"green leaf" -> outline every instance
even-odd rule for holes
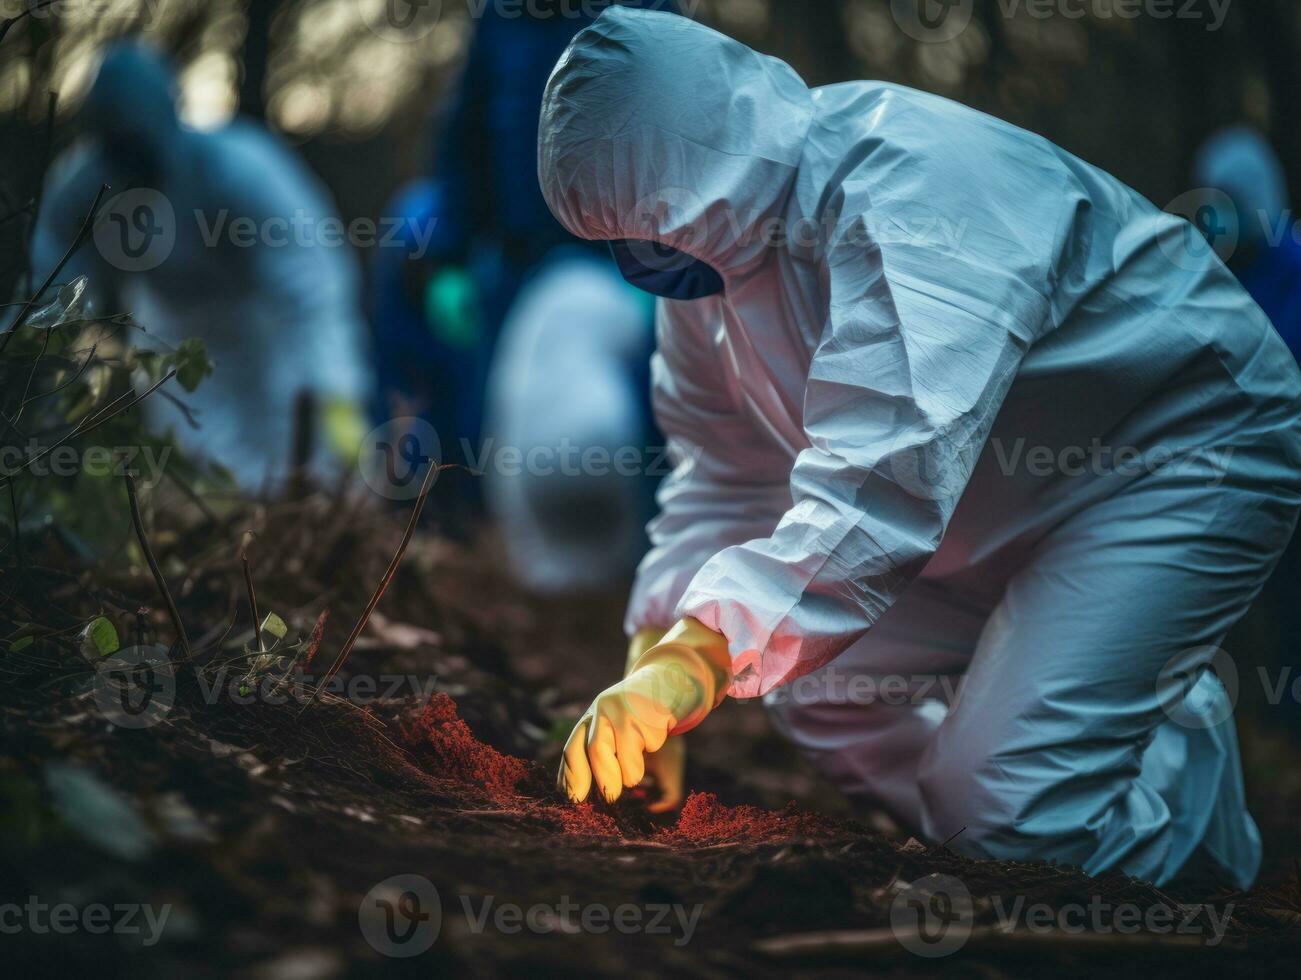
[[[31,645],[34,641],[34,637],[30,635],[20,637],[12,642],[9,646],[9,653],[15,653],[20,651]]]
[[[195,390],[201,381],[213,371],[213,363],[208,359],[203,342],[195,338],[189,338],[181,343],[175,351],[164,359],[164,363],[176,369],[178,381],[186,391],[191,392]]]
[[[262,623],[260,628],[262,633],[269,634],[279,640],[284,639],[288,632],[288,628],[283,619],[273,612],[267,614]]]
[[[100,616],[90,622],[81,635],[81,648],[83,655],[92,660],[106,656],[117,651],[121,646],[116,628],[107,618]]]

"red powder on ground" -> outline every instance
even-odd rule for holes
[[[549,816],[559,821],[561,830],[567,834],[592,836],[623,837],[617,822],[607,814],[597,812],[591,804],[571,805],[566,805],[546,807]]]
[[[430,751],[440,766],[436,775],[442,778],[476,786],[493,802],[504,802],[515,798],[517,785],[529,774],[530,764],[524,760],[503,754],[476,739],[465,722],[459,717],[456,704],[450,696],[439,692],[430,701],[408,729],[403,732],[408,745]]]
[[[832,822],[815,814],[800,812],[792,802],[780,811],[767,811],[751,806],[724,806],[713,793],[692,793],[686,802],[675,826],[659,833],[656,837],[666,842],[686,844],[707,844],[779,841],[784,839],[826,835],[836,829]]]
[[[500,752],[475,738],[467,724],[459,716],[456,702],[447,695],[439,692],[401,732],[408,747],[436,763],[427,774],[465,800],[467,810],[488,801],[504,812],[545,820],[564,835],[632,839],[643,838],[645,831],[635,829],[636,823],[588,804],[579,805],[535,798],[545,791],[545,775],[536,764]],[[712,793],[691,793],[675,825],[655,833],[652,839],[663,844],[686,846],[731,843],[764,843],[804,837],[825,836],[836,831],[836,824],[826,818],[798,811],[792,803],[780,811],[768,811],[750,806],[725,807]],[[531,778],[533,785],[519,786]]]
[[[614,817],[596,811],[591,805],[577,806],[532,798],[520,791],[520,784],[531,776],[537,776],[541,773],[534,763],[504,754],[476,739],[468,726],[459,716],[456,703],[449,695],[436,694],[415,719],[401,730],[407,745],[421,754],[432,755],[435,765],[431,774],[445,786],[450,784],[458,797],[463,797],[469,806],[477,805],[486,799],[500,809],[523,817],[544,819],[562,834],[580,836],[623,837]]]

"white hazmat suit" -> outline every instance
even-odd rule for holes
[[[646,462],[648,425],[645,391],[636,382],[651,346],[651,312],[645,295],[627,286],[610,263],[576,249],[556,249],[522,291],[504,322],[487,388],[487,437],[480,449],[488,506],[503,534],[508,559],[516,577],[537,592],[561,594],[599,589],[630,575],[644,547],[643,525],[650,500]]]
[[[582,238],[655,242],[707,263],[723,276],[724,292],[701,301],[661,301],[654,375],[657,416],[682,462],[666,485],[628,613],[629,630],[693,617],[727,637],[734,668],[733,697],[767,696],[779,723],[845,791],[888,808],[918,832],[973,856],[1060,860],[1096,873],[1117,868],[1161,883],[1203,857],[1243,886],[1257,874],[1260,839],[1243,803],[1239,758],[1224,688],[1207,669],[1216,645],[1253,600],[1294,530],[1301,496],[1301,376],[1277,334],[1192,227],[1043,139],[953,102],[898,86],[863,81],[810,90],[791,68],[682,17],[614,9],[578,36],[553,73],[544,102],[539,151],[541,187],[557,219]]]
[[[358,406],[370,387],[357,260],[323,185],[289,148],[256,122],[238,119],[212,132],[183,127],[175,113],[169,66],[143,46],[120,45],[109,52],[81,115],[89,136],[56,160],[46,180],[33,245],[33,265],[38,281],[54,268],[74,240],[102,183],[109,186],[95,231],[65,269],[61,279],[87,274],[94,314],[131,313],[147,334],[130,336],[129,343],[168,349],[189,338],[202,339],[215,370],[191,395],[176,389],[198,424],[197,430],[173,404],[155,395],[147,405],[157,425],[171,427],[182,447],[216,459],[250,490],[285,477],[291,461],[296,401],[309,392],[320,406]]]

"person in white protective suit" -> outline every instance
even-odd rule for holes
[[[146,333],[129,335],[127,342],[169,350],[190,337],[203,341],[215,372],[191,394],[176,390],[188,412],[162,397],[151,397],[146,404],[159,427],[170,427],[181,446],[222,463],[248,490],[282,479],[293,461],[296,405],[313,403],[321,423],[314,463],[351,452],[360,442],[360,405],[369,385],[359,273],[325,189],[290,150],[256,122],[238,119],[212,132],[187,129],[176,117],[173,70],[159,55],[143,45],[123,43],[108,49],[79,117],[85,137],[56,160],[46,180],[33,245],[33,270],[38,282],[55,267],[75,238],[102,184],[110,185],[94,232],[60,275],[61,282],[86,274],[94,315],[129,312]]]
[[[648,416],[643,366],[652,346],[652,314],[643,294],[628,287],[611,264],[576,247],[555,249],[512,306],[497,346],[487,388],[487,437],[479,450],[490,513],[500,527],[512,572],[518,580],[541,594],[566,594],[593,591],[631,574],[644,550],[644,526],[651,495],[647,465]]]
[[[916,833],[975,857],[1051,860],[1166,882],[1196,860],[1247,886],[1260,865],[1260,838],[1244,804],[1239,755],[1226,690],[1209,669],[1220,641],[1256,596],[1294,530],[1301,498],[1301,375],[1278,335],[1190,224],[1166,215],[1114,179],[1038,137],[956,103],[889,83],[858,82],[810,90],[790,67],[684,18],[614,9],[577,37],[554,71],[544,100],[539,149],[540,184],[556,217],[579,237],[613,241],[626,273],[662,293],[654,371],[656,415],[681,463],[666,483],[627,615],[634,642],[627,677],[595,700],[568,742],[558,782],[572,799],[616,798],[725,696],[766,698],[779,724],[847,794],[887,809]]]

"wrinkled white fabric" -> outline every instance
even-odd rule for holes
[[[1005,857],[1051,857],[1166,880],[1182,857],[1209,840],[1238,842],[1224,860],[1242,881],[1253,876],[1260,845],[1241,802],[1237,746],[1221,737],[1160,809],[1169,766],[1145,785],[1142,753],[1163,723],[1161,667],[1172,658],[1194,673],[1254,596],[1293,531],[1301,498],[1301,376],[1277,334],[1190,224],[1165,214],[1114,179],[1038,137],[943,98],[871,81],[809,90],[789,67],[683,18],[614,9],[577,37],[553,73],[544,101],[539,149],[540,184],[556,217],[582,238],[656,241],[711,264],[725,278],[724,294],[704,301],[660,303],[656,412],[678,455],[627,616],[630,630],[692,615],[728,637],[738,698],[773,692],[845,654],[852,668],[889,658],[898,645],[871,628],[915,588],[940,589],[948,602],[973,609],[986,639],[978,645],[936,628],[935,649],[966,652],[955,669],[973,682],[957,714],[928,713],[911,756],[915,823],[933,838],[970,826],[954,847]],[[872,770],[870,741],[853,739],[868,718],[845,713],[835,727],[841,769]],[[1237,805],[1205,790],[1238,784]]]
[[[645,394],[635,384],[650,344],[650,305],[646,296],[626,285],[608,261],[561,249],[523,289],[504,322],[488,382],[486,437],[479,450],[489,510],[500,529],[513,575],[537,592],[562,594],[604,587],[627,576],[636,565],[643,542],[641,524],[648,499]]]
[[[1030,445],[1089,445],[1124,425],[1150,443],[1166,428],[1189,428],[1169,449],[1193,447],[1219,419],[1194,422],[1201,397],[1134,419],[1137,405],[1162,398],[1197,361],[1217,361],[1224,391],[1256,409],[1252,424],[1295,455],[1298,378],[1261,314],[1184,221],[1165,215],[1114,179],[1030,134],[946,100],[892,85],[863,82],[809,90],[789,67],[682,17],[613,9],[577,38],[554,72],[544,103],[539,165],[543,191],[556,217],[581,238],[655,240],[712,264],[728,281],[724,298],[662,305],[658,402],[669,413],[690,414],[690,424],[665,427],[748,473],[752,445],[763,443],[757,471],[778,483],[770,454],[787,453],[792,504],[783,513],[746,507],[732,493],[732,482],[688,463],[665,493],[664,508],[682,535],[701,537],[681,494],[714,491],[738,515],[696,552],[714,551],[679,597],[642,585],[628,625],[662,625],[669,607],[725,632],[738,666],[734,694],[753,697],[825,663],[858,639],[934,556],[948,529],[946,566],[962,562],[1110,493],[1120,479],[987,479],[956,528],[950,522],[1015,379],[1020,385],[1016,434]],[[769,248],[762,239],[776,221],[815,238]],[[762,430],[737,446],[711,425]],[[662,573],[662,550],[646,566],[666,586],[680,581]],[[682,548],[662,521],[660,548]],[[680,387],[709,393],[697,409]],[[769,534],[752,533],[775,515]]]
[[[338,399],[359,405],[370,385],[358,263],[324,187],[291,152],[261,127],[240,119],[214,132],[176,130],[170,135],[167,175],[158,189],[171,207],[173,243],[163,260],[150,269],[125,271],[91,239],[79,251],[61,278],[87,274],[101,314],[128,311],[147,333],[131,337],[133,343],[168,349],[188,338],[202,339],[216,368],[194,393],[172,388],[196,417],[198,430],[166,399],[150,398],[147,407],[159,426],[171,427],[180,445],[222,463],[245,488],[254,489],[285,476],[290,460],[296,398],[311,391],[319,403]],[[74,238],[101,184],[118,181],[94,144],[81,143],[56,160],[46,181],[33,247],[33,268],[40,279],[58,262]],[[107,295],[123,304],[116,310],[102,308]],[[121,189],[112,186],[105,203]]]

